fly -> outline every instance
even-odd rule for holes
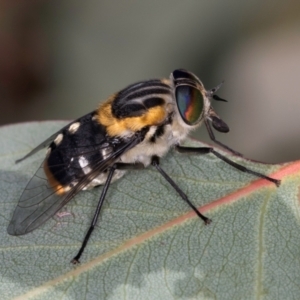
[[[193,204],[182,190],[160,166],[159,161],[171,148],[175,148],[180,153],[204,155],[210,153],[214,155],[236,169],[270,181],[279,186],[281,181],[249,169],[224,156],[212,147],[184,147],[180,145],[193,129],[197,129],[204,121],[210,137],[217,144],[236,155],[241,155],[215,139],[212,127],[218,131],[225,133],[229,131],[229,127],[217,114],[211,106],[211,100],[226,101],[215,94],[222,84],[210,90],[206,90],[200,80],[192,73],[182,69],[172,72],[169,79],[156,79],[138,82],[129,86],[110,97],[95,110],[65,126],[18,161],[20,162],[42,149],[48,147],[45,160],[24,189],[7,230],[10,235],[22,235],[33,231],[54,215],[80,191],[104,184],[93,219],[77,254],[72,260],[74,264],[78,263],[97,221],[108,189],[111,183],[119,179],[130,169],[143,169],[151,164],[176,191],[181,197],[205,223],[209,224],[211,220],[202,214]]]

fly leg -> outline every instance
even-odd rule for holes
[[[170,175],[166,174],[164,170],[160,167],[159,162],[159,157],[155,156],[153,156],[152,159],[152,164],[159,172],[170,184],[177,192],[181,197],[194,211],[198,216],[199,217],[203,220],[206,225],[212,222],[211,221],[211,220],[199,212],[197,208],[191,203],[187,196],[179,187],[169,176]]]
[[[76,264],[80,262],[79,260],[87,244],[92,232],[93,232],[95,226],[96,226],[97,222],[104,200],[112,179],[114,173],[116,169],[126,170],[143,169],[144,165],[140,163],[131,164],[121,163],[115,163],[113,166],[108,169],[108,176],[102,191],[95,213],[88,231],[83,241],[80,249],[77,254],[71,261],[71,263]]]
[[[194,154],[206,154],[211,153],[213,154],[220,159],[231,166],[241,171],[267,180],[273,183],[278,187],[279,186],[281,181],[270,177],[255,171],[251,170],[246,167],[239,164],[226,157],[213,149],[214,148],[206,147],[200,147],[196,148],[190,147],[184,147],[177,145],[176,150],[181,153]]]
[[[238,156],[243,156],[242,154],[234,150],[222,143],[217,140],[216,139],[212,129],[208,121],[206,120],[205,119],[205,124],[208,132],[209,134],[209,136],[212,141],[220,146],[225,149]],[[219,121],[221,120],[216,118],[212,120],[215,122],[214,124],[216,124],[217,121]],[[227,132],[225,131],[219,130],[219,131],[223,132]],[[223,122],[222,119],[221,122]],[[228,130],[229,132],[229,127]]]
[[[100,212],[102,206],[108,189],[115,170],[116,170],[115,166],[112,166],[109,170],[108,176],[102,191],[96,210],[90,226],[88,231],[82,243],[82,245],[76,256],[71,260],[71,263],[76,264],[78,264],[81,256],[87,244],[91,234],[97,222]]]

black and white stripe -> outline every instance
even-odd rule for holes
[[[166,102],[166,97],[172,97],[172,87],[169,85],[159,80],[154,79],[154,80],[143,81],[129,86],[121,91],[116,95],[114,100],[112,104],[112,111],[113,115],[117,118],[121,118],[141,116],[146,113],[147,110],[152,107],[164,105]]]

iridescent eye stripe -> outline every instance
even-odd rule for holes
[[[201,102],[198,96],[202,94],[197,90],[196,89],[192,89],[191,94],[191,99],[189,103],[188,108],[185,113],[186,119],[192,124],[194,124],[198,120],[202,113],[203,105],[201,105]]]
[[[195,117],[195,111],[194,106],[196,105],[192,102],[194,102],[193,96],[190,101],[187,103],[186,104],[186,108],[184,112],[185,118],[187,120],[192,123],[196,121],[198,119],[196,118]]]
[[[189,124],[194,124],[198,121],[202,114],[203,108],[203,97],[201,93],[198,89],[191,87],[187,85],[181,85],[176,88],[176,99],[178,106],[179,111],[181,115],[185,122]]]

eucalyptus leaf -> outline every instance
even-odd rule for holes
[[[161,166],[187,194],[192,202],[207,216],[214,221],[207,227],[153,167],[137,171],[131,171],[124,177],[110,186],[98,224],[77,267],[69,262],[77,252],[89,226],[101,191],[101,187],[81,192],[65,206],[60,213],[29,234],[17,237],[8,235],[6,229],[22,191],[46,155],[43,150],[18,164],[14,162],[67,123],[59,122],[37,122],[7,126],[0,129],[0,197],[1,205],[0,218],[1,282],[0,287],[1,299],[207,299],[298,299],[300,294],[300,257],[299,162],[273,166],[254,162],[234,156],[230,158],[254,170],[282,180],[280,188],[269,182],[238,171],[212,155],[201,156],[178,154],[172,151],[161,161]],[[197,146],[206,145],[189,139],[187,145]]]

